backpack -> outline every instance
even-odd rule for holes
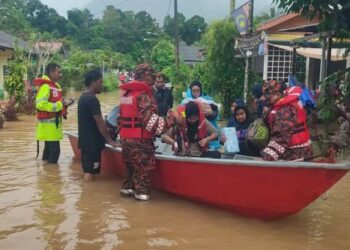
[[[288,77],[289,85],[290,86],[298,86],[302,88],[302,92],[299,98],[299,99],[302,103],[308,114],[310,114],[312,110],[316,108],[316,102],[315,98],[309,89],[304,84],[300,82],[291,74],[290,73]]]
[[[269,130],[267,126],[262,118],[257,118],[259,119],[254,120],[254,122],[250,124],[247,131],[246,138],[247,142],[261,149],[265,148],[267,146],[269,139]]]

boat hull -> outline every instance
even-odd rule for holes
[[[247,216],[266,220],[279,219],[296,213],[312,202],[326,191],[348,172],[348,165],[341,165],[338,170],[330,165],[328,169],[325,164],[312,164],[308,167],[299,166],[295,163],[296,167],[291,167],[290,163],[275,163],[253,161],[217,160],[207,159],[199,161],[193,158],[189,158],[157,155],[157,165],[152,178],[152,187],[197,201],[228,209],[234,212]],[[120,150],[105,148],[102,153],[102,171],[112,172],[124,177],[125,169]],[[80,152],[77,146],[77,137],[73,135],[68,135],[75,155],[80,158]]]

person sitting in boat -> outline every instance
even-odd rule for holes
[[[182,119],[179,123],[172,127],[165,133],[161,137],[162,141],[173,146],[172,148],[176,155],[199,157],[221,158],[220,152],[216,151],[209,151],[208,148],[209,142],[217,139],[218,133],[215,127],[206,119],[205,120],[204,114],[201,110],[201,106],[198,102],[191,101],[186,104],[179,106],[178,109],[179,114]]]
[[[205,118],[212,122],[215,127],[217,127],[216,120],[218,116],[218,106],[213,100],[211,97],[203,94],[202,85],[199,80],[195,80],[190,84],[189,88],[190,92],[189,94],[188,92],[186,98],[182,100],[181,104],[185,104],[191,101],[197,100],[196,101],[201,103],[202,107],[202,111],[204,112]]]
[[[203,91],[202,85],[199,80],[193,80],[190,85],[186,95],[187,95],[185,99],[182,100],[181,104],[185,104],[191,101],[195,101],[201,105],[201,109],[204,114],[206,119],[217,129],[219,129],[219,127],[217,123],[218,115],[219,113],[218,104],[213,101],[212,97],[209,96],[204,94]],[[210,148],[216,150],[220,148],[221,146],[218,140],[215,140],[210,142]]]
[[[308,158],[312,156],[312,149],[309,130],[306,125],[306,120],[307,116],[302,104],[299,100],[299,97],[302,91],[300,87],[297,86],[286,89],[284,98],[282,94],[279,90],[271,90],[269,99],[272,107],[267,117],[267,122],[270,128],[270,140],[267,146],[261,151],[262,159],[273,161],[280,160],[295,160]]]
[[[237,123],[235,116],[235,110],[237,107],[238,106],[246,106],[246,105],[242,99],[241,98],[237,98],[239,99],[235,99],[232,103],[231,106],[231,110],[232,114],[229,118],[227,122],[227,127],[235,127],[235,126]]]
[[[234,113],[233,115],[234,121],[232,124],[228,123],[227,127],[235,127],[239,145],[239,154],[251,156],[260,156],[260,154],[259,149],[250,144],[246,139],[246,135],[249,127],[253,120],[250,115],[250,113],[247,106],[246,106],[242,100],[237,102],[238,104],[234,109]],[[225,135],[223,133],[220,138],[220,141],[222,145],[227,139]]]
[[[256,114],[258,118],[261,118],[263,114],[264,107],[266,107],[268,102],[269,89],[269,85],[264,81],[262,84],[258,84],[253,87],[252,91],[254,98],[254,102],[256,106]]]

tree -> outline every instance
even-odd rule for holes
[[[204,37],[204,42],[206,46],[204,66],[206,70],[201,80],[204,84],[208,92],[212,95],[217,95],[221,101],[223,100],[224,111],[226,115],[229,114],[230,107],[229,106],[232,100],[243,96],[244,68],[244,61],[241,59],[235,58],[235,48],[234,50],[235,38],[239,35],[233,22],[229,20],[222,20],[220,21],[216,21],[212,23]]]
[[[202,34],[204,34],[206,30],[207,26],[207,25],[204,18],[197,15],[195,15],[186,21],[180,31],[180,36],[184,42],[185,41],[188,45],[190,45],[201,39]]]
[[[163,25],[163,30],[169,37],[174,38],[175,36],[175,25],[174,18],[168,15],[168,16],[165,17]],[[185,17],[182,13],[178,13],[177,15],[178,27],[179,32],[183,27],[185,23],[186,18]]]
[[[30,33],[31,27],[30,23],[27,20],[25,15],[23,11],[24,6],[22,1],[18,0],[0,0],[0,30],[8,32],[12,34],[20,32],[24,33],[22,37],[29,33]]]
[[[175,60],[175,47],[170,41],[166,40],[160,40],[153,48],[151,54],[151,60],[152,64],[155,68],[157,71],[161,71],[166,68],[174,64]]]
[[[278,7],[289,13],[291,12],[298,13],[302,15],[311,19],[317,17],[321,19],[320,29],[323,31],[336,30],[336,36],[343,37],[350,37],[350,4],[349,0],[274,0]]]
[[[274,6],[270,8],[269,12],[264,12],[259,15],[255,17],[254,18],[254,25],[256,29],[260,24],[261,24],[269,20],[277,17],[283,14],[284,13],[283,10]]]
[[[26,62],[24,52],[17,48],[15,48],[14,53],[13,59],[9,61],[8,65],[9,71],[9,75],[5,78],[4,87],[7,92],[9,96],[9,102],[6,109],[4,113],[8,121],[17,119],[17,113],[20,109],[25,96],[24,79],[26,72]]]

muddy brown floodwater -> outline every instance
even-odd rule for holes
[[[278,221],[266,222],[241,217],[224,210],[193,202],[163,192],[153,191],[150,202],[138,202],[133,199],[119,197],[120,177],[103,174],[93,183],[83,183],[80,161],[74,159],[67,137],[61,143],[61,155],[58,165],[43,164],[41,160],[36,160],[35,117],[21,116],[19,122],[6,123],[4,129],[0,131],[0,249],[107,249],[231,249],[268,250],[295,249],[310,250],[350,249],[350,178],[348,174],[324,195],[297,214]],[[117,93],[99,95],[104,115],[117,103]],[[73,130],[77,129],[76,104],[70,110],[69,119],[64,122],[64,130]]]

